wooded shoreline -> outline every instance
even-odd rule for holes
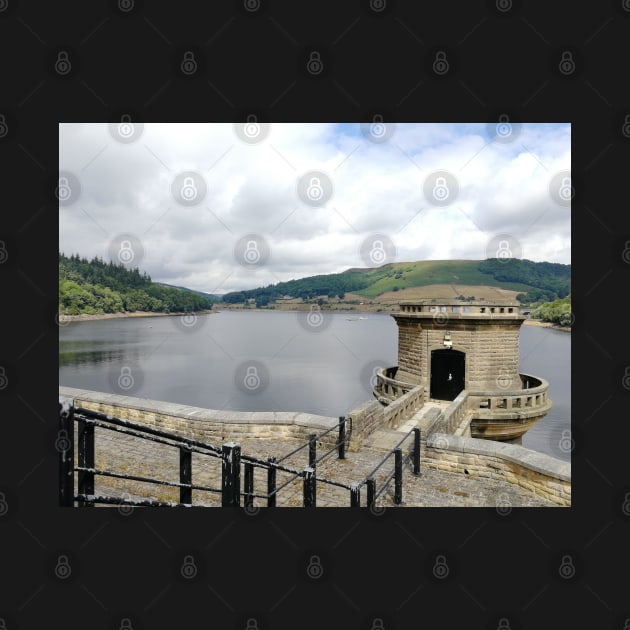
[[[107,319],[124,318],[171,316],[200,315],[221,313],[221,310],[202,310],[204,311],[174,313],[152,312],[137,311],[133,312],[95,314],[63,315],[59,315],[59,324],[62,325],[78,321],[94,321]],[[571,332],[571,327],[563,327],[553,323],[530,319],[526,319],[523,323],[525,325],[550,328],[566,332]],[[346,310],[339,310],[329,311],[341,314],[353,314],[357,312],[355,309]],[[261,312],[261,309],[238,309],[231,307],[225,311],[244,311]],[[283,309],[277,309],[277,312],[301,312],[297,310],[291,311]],[[387,314],[389,311],[382,310],[381,313]],[[265,309],[262,309],[265,312],[272,312]]]

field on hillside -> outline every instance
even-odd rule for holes
[[[488,300],[497,299],[514,300],[519,291],[515,291],[488,286],[472,285],[437,284],[425,286],[402,289],[396,291],[387,291],[373,300],[382,303],[396,303],[403,300],[440,298],[455,298],[461,295],[467,298],[473,296],[477,299],[483,299]]]
[[[456,260],[452,261],[423,261],[403,263],[396,263],[382,267],[370,273],[373,282],[369,287],[354,292],[364,298],[374,298],[378,296],[381,300],[384,295],[391,292],[398,293],[394,288],[401,290],[406,289],[438,285],[451,286],[451,283],[460,283],[465,285],[464,289],[468,290],[472,286],[478,286],[501,285],[515,294],[521,292],[526,292],[530,287],[524,284],[497,281],[493,277],[478,270],[476,262]],[[467,296],[473,293],[461,291],[463,295]]]

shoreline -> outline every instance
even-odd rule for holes
[[[526,319],[523,323],[525,325],[533,326],[550,328],[564,332],[571,332],[571,327],[566,327],[560,326],[551,322],[546,322],[539,320]]]
[[[228,308],[223,310],[209,310],[186,312],[174,312],[170,313],[156,312],[146,312],[142,311],[96,314],[64,315],[59,315],[59,324],[62,325],[73,322],[82,321],[95,321],[107,319],[124,318],[151,317],[160,317],[192,315],[196,315],[217,314],[223,312],[237,311],[244,312],[290,312],[297,313],[306,311],[309,309],[272,309]],[[394,309],[382,309],[377,312],[370,310],[362,310],[350,308],[348,309],[326,309],[322,312],[331,312],[341,314],[350,314],[354,315],[358,313],[377,314],[390,314]],[[549,328],[565,332],[571,332],[571,327],[563,327],[550,322],[544,322],[539,320],[525,319],[523,325]]]
[[[217,313],[219,311],[209,310],[202,311],[180,312],[162,313],[164,312],[149,312],[139,311],[114,313],[92,314],[66,315],[58,315],[60,325],[77,321],[92,321],[108,319],[121,318],[154,317],[159,317],[193,315],[201,315]]]

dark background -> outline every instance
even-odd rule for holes
[[[627,203],[630,130],[623,125],[630,110],[627,76],[630,47],[630,1],[576,3],[509,0],[432,3],[420,13],[418,3],[389,0],[302,3],[274,0],[239,2],[39,2],[0,0],[0,176],[3,204],[0,222],[2,319],[0,354],[0,628],[23,628],[307,628],[525,628],[627,628],[630,504],[627,448],[629,391],[622,383],[630,358],[626,311],[622,305],[628,291],[630,232]],[[505,113],[514,121],[572,122],[573,146],[573,368],[573,506],[569,509],[515,509],[505,516],[492,509],[386,509],[381,516],[347,509],[263,511],[254,516],[227,510],[137,510],[125,516],[116,509],[76,510],[58,508],[55,440],[57,428],[57,204],[58,122],[118,121],[124,112],[137,121],[235,121],[254,113],[262,121],[370,121],[376,112],[390,121],[493,121]],[[194,76],[179,70],[184,51],[193,51],[198,65]],[[185,555],[195,557],[196,578],[185,580],[180,571]],[[432,72],[436,52],[444,51],[450,67],[444,76]],[[314,77],[305,70],[313,51],[319,52],[323,72]],[[71,70],[62,77],[54,69],[60,51],[67,52]],[[449,572],[443,580],[432,573],[437,556],[444,556]],[[61,556],[66,556],[71,575],[63,580],[54,573]],[[314,556],[320,560],[321,576],[314,580],[306,570]],[[567,51],[575,64],[568,75],[558,69]]]

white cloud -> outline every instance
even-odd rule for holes
[[[74,205],[60,206],[59,247],[62,252],[109,258],[109,245],[118,234],[131,233],[143,244],[144,256],[138,265],[154,279],[209,292],[243,289],[310,275],[338,272],[349,267],[366,266],[359,252],[363,241],[373,233],[385,234],[396,244],[397,260],[486,258],[487,245],[499,234],[508,234],[522,246],[523,257],[537,261],[570,263],[570,207],[558,205],[549,192],[549,182],[559,171],[570,171],[570,126],[561,124],[524,124],[513,142],[494,142],[485,124],[397,124],[392,138],[377,145],[362,136],[359,124],[274,124],[263,142],[251,145],[240,140],[231,124],[145,124],[141,138],[129,145],[114,140],[107,124],[61,124],[60,129],[60,169],[74,174],[81,183],[81,195]],[[297,178],[314,169],[329,174],[334,193],[324,207],[309,207],[297,194]],[[233,255],[236,240],[249,233],[262,235],[270,245],[271,255],[266,265],[253,271],[237,263]],[[454,202],[443,207],[429,202],[422,188],[426,178],[436,170],[449,170],[457,179],[460,191]],[[208,192],[200,205],[183,206],[171,195],[172,180],[183,171],[195,171],[205,178]]]

